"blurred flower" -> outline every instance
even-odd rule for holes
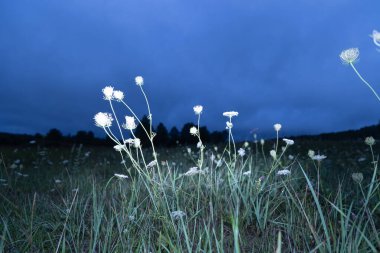
[[[351,48],[346,50],[345,50],[341,52],[340,57],[343,63],[346,64],[353,64],[357,59],[359,55],[359,49],[357,48]]]
[[[190,134],[193,135],[197,135],[198,131],[196,127],[195,128],[194,126],[190,128]]]
[[[203,106],[199,105],[197,105],[193,107],[193,109],[196,115],[197,115],[201,114],[203,110]]]
[[[284,170],[279,170],[277,173],[277,175],[290,175],[291,173],[291,171],[286,169],[282,169]]]
[[[294,158],[294,156],[293,155],[289,155],[288,158],[289,160],[293,160]]]
[[[260,139],[260,144],[263,145],[264,145],[265,141],[264,139]]]
[[[125,145],[123,145],[117,144],[119,145],[115,145],[114,148],[116,151],[121,152],[125,147]]]
[[[147,168],[151,168],[157,165],[157,164],[156,160],[155,160],[151,161],[151,162],[147,164]]]
[[[270,150],[270,154],[273,159],[276,159],[277,155],[276,156],[276,151],[274,150]]]
[[[128,176],[123,174],[118,174],[116,173],[113,175],[121,179],[125,179],[129,177]]]
[[[315,151],[311,150],[308,151],[308,155],[311,159],[312,158],[315,156]]]
[[[239,156],[243,157],[245,154],[245,150],[242,148],[241,147],[238,151]]]
[[[98,112],[94,117],[95,123],[96,126],[101,127],[110,127],[112,124],[113,119],[111,114],[109,113]]]
[[[372,146],[375,144],[375,140],[372,136],[370,137],[366,137],[365,142],[367,145]]]
[[[116,90],[114,91],[113,92],[113,97],[118,101],[124,100],[123,99],[124,97],[124,93],[122,91]]]
[[[30,142],[29,140],[29,144],[35,144],[37,142],[35,140],[31,140]]]
[[[144,80],[142,76],[137,76],[136,75],[135,80],[136,85],[141,86],[144,84]]]
[[[232,129],[233,125],[234,124],[228,121],[226,123],[226,129]]]
[[[123,123],[123,128],[124,128],[128,130],[134,130],[137,126],[135,122],[135,118],[130,116],[125,116],[126,123],[124,125]]]
[[[53,181],[57,184],[63,183],[62,182],[62,180],[58,179],[56,179]]]
[[[319,155],[315,155],[311,158],[314,160],[319,161],[323,160],[327,158],[325,155],[321,155],[317,154]]]
[[[103,99],[108,100],[112,100],[113,98],[113,94],[114,88],[111,86],[106,86],[106,87],[102,89],[103,95],[104,95]]]
[[[246,176],[251,175],[251,171],[250,170],[248,171],[241,173]]]
[[[171,213],[171,217],[176,220],[177,220],[187,215],[186,214],[186,213],[180,210],[176,211],[172,211]]]
[[[135,138],[133,141],[133,144],[135,148],[139,148],[141,145],[141,140],[139,138]]]
[[[355,180],[353,181],[359,184],[362,182],[363,178],[363,174],[361,173],[353,173],[352,175],[352,179]]]
[[[376,31],[378,30],[373,30],[372,34],[369,36],[373,38],[373,41],[376,46],[380,47],[380,32]]]
[[[191,154],[192,151],[191,148],[187,148],[187,153],[190,154]]]
[[[229,117],[230,119],[235,116],[238,116],[239,113],[235,111],[227,111],[229,112],[225,112],[224,111],[223,116]]]
[[[246,143],[245,141],[243,145],[246,149],[249,145],[249,144],[246,140]]]
[[[202,146],[202,142],[198,142],[197,144],[197,148],[201,148]]]
[[[199,170],[198,167],[194,167],[190,168],[187,172],[182,175],[187,176],[192,176],[198,174],[204,174],[204,171],[203,170]]]
[[[288,146],[289,144],[289,146],[294,144],[294,141],[293,140],[284,138],[283,140]]]
[[[280,131],[280,130],[282,127],[282,125],[278,123],[276,123],[275,125],[274,123],[274,128],[276,132]]]

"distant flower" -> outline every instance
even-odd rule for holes
[[[134,139],[131,138],[127,138],[129,139],[124,140],[124,144],[129,144],[130,145],[134,143]]]
[[[29,140],[29,144],[35,144],[37,142],[35,140],[31,140],[30,142]]]
[[[274,123],[274,128],[276,132],[280,131],[280,130],[282,127],[282,125],[278,123],[276,123],[275,125]]]
[[[283,141],[288,145],[293,145],[294,143],[294,141],[293,140],[284,138]]]
[[[362,182],[363,178],[363,174],[361,173],[353,173],[352,175],[352,179],[355,180],[353,181],[359,184]]]
[[[359,55],[359,49],[357,48],[351,48],[346,50],[345,50],[341,52],[340,57],[343,63],[346,64],[353,64],[357,59]]]
[[[246,149],[249,145],[249,144],[246,140],[246,143],[245,141],[243,145]]]
[[[273,159],[276,159],[277,155],[276,156],[276,151],[274,150],[270,150],[270,154]]]
[[[230,119],[235,116],[238,116],[239,113],[235,111],[227,111],[229,112],[225,112],[224,111],[223,116],[229,117]]]
[[[264,145],[265,141],[264,139],[260,139],[260,144],[263,145]]]
[[[194,167],[190,168],[187,172],[182,175],[187,176],[192,176],[198,174],[204,174],[204,171],[203,170],[199,170],[197,167]]]
[[[106,86],[106,87],[102,89],[102,90],[104,97],[102,97],[106,100],[111,100],[113,99],[113,95],[114,89],[112,86]]]
[[[290,175],[291,173],[291,171],[286,169],[282,169],[284,170],[279,170],[277,173],[277,175]]]
[[[193,126],[193,127],[190,128],[190,134],[193,135],[197,135],[198,131],[198,129],[197,128]]]
[[[251,175],[251,171],[250,170],[248,171],[241,173],[246,176]]]
[[[221,159],[216,162],[216,167],[221,167],[223,163],[223,160]]]
[[[135,80],[136,85],[141,86],[144,84],[144,80],[142,76],[137,76],[136,75]]]
[[[126,123],[124,125],[123,123],[123,128],[124,128],[128,130],[134,130],[137,126],[135,122],[135,118],[130,116],[125,116]]]
[[[151,162],[147,164],[147,168],[151,168],[157,165],[157,164],[156,160],[155,160],[151,161]]]
[[[113,119],[111,114],[109,113],[98,112],[94,117],[95,123],[96,126],[101,127],[110,127],[112,124]]]
[[[202,146],[202,142],[198,142],[197,144],[197,148],[201,148]]]
[[[193,107],[193,109],[196,115],[197,115],[201,114],[203,110],[203,106],[199,105],[197,105]]]
[[[293,160],[294,158],[294,156],[293,155],[289,155],[288,158],[289,160]]]
[[[212,162],[215,160],[215,155],[213,154],[211,154],[210,159]]]
[[[366,137],[365,142],[367,145],[372,146],[375,144],[375,140],[372,136],[370,137]]]
[[[187,148],[187,153],[190,154],[191,154],[192,151],[191,148]]]
[[[121,179],[125,179],[129,177],[128,176],[123,174],[118,174],[116,173],[113,175]]]
[[[137,148],[141,147],[141,140],[139,138],[135,138],[133,141],[133,144],[135,148]]]
[[[380,32],[376,31],[378,30],[373,30],[372,34],[369,36],[373,38],[373,41],[376,46],[380,47]]]
[[[113,97],[118,101],[124,100],[123,99],[124,97],[124,93],[122,91],[116,90],[114,91],[113,92]]]
[[[233,123],[228,121],[226,123],[226,129],[232,129],[233,125]]]
[[[125,147],[125,145],[123,145],[117,144],[119,145],[115,145],[114,148],[116,151],[121,152]]]
[[[238,151],[239,156],[243,157],[245,154],[245,150],[242,148],[241,147]]]
[[[312,158],[312,159],[317,161],[321,161],[327,158],[325,155],[314,155]]]
[[[172,211],[171,213],[171,217],[176,220],[177,220],[187,215],[186,214],[186,213],[180,210],[176,211]]]
[[[57,184],[63,183],[62,182],[62,180],[58,179],[56,179],[53,181]]]
[[[308,156],[311,158],[313,158],[315,155],[315,151],[313,150],[309,150],[308,152]]]

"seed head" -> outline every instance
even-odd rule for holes
[[[110,127],[112,124],[113,119],[111,114],[109,113],[98,112],[94,117],[95,123],[96,126],[101,127]]]
[[[128,130],[133,130],[138,126],[135,123],[135,118],[130,116],[125,116],[126,123],[124,125],[123,123],[123,128],[127,129]]]
[[[341,52],[340,57],[341,59],[344,64],[352,64],[356,61],[359,56],[359,49],[357,48],[351,48],[346,50],[345,50]]]
[[[282,127],[282,125],[278,123],[276,123],[275,125],[274,123],[274,128],[276,132],[280,131],[280,130]]]
[[[120,102],[121,101],[122,101],[124,97],[124,93],[123,92],[119,90],[115,90],[114,92],[113,90],[113,96],[116,100]]]
[[[203,110],[203,106],[199,105],[197,105],[193,107],[193,109],[196,115],[197,115],[201,114]]]
[[[136,85],[141,86],[144,84],[144,80],[142,76],[137,76],[136,75],[135,80]]]
[[[112,86],[106,86],[106,87],[102,89],[102,90],[104,97],[102,97],[106,100],[111,100],[113,99],[113,95],[114,89]]]

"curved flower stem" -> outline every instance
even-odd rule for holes
[[[379,101],[380,101],[380,97],[379,96],[369,83],[362,77],[353,64],[354,63],[349,63],[350,65],[358,76],[362,81],[363,82],[368,86],[371,91],[372,91]]]
[[[118,126],[119,131],[121,135],[123,142],[124,144],[124,138],[119,122],[116,114],[113,107],[111,100],[109,100],[109,102],[110,106],[115,118],[116,122]]]
[[[141,85],[139,86],[142,92],[146,102],[148,111],[148,118],[150,121],[150,138],[152,134],[152,116],[149,103],[146,95]]]

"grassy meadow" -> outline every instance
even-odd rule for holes
[[[44,147],[37,144],[27,144],[21,147],[1,147],[0,188],[0,252],[378,252],[380,248],[380,198],[378,164],[379,147],[363,140],[339,142],[317,141],[297,141],[291,146],[280,139],[275,141],[240,143],[235,144],[235,150],[243,149],[245,153],[234,154],[232,144],[218,147],[205,145],[201,148],[180,146],[176,148],[156,150],[157,164],[147,165],[154,158],[150,149],[143,150],[144,159],[134,154],[139,167],[143,168],[139,173],[132,161],[125,159],[124,164],[119,153],[110,147],[90,147],[75,145],[70,148]],[[269,151],[278,146],[276,157]],[[310,154],[309,150],[315,150],[314,157]],[[315,159],[318,154],[327,156]],[[289,173],[277,173],[287,169]],[[198,162],[203,159],[201,168]]]

